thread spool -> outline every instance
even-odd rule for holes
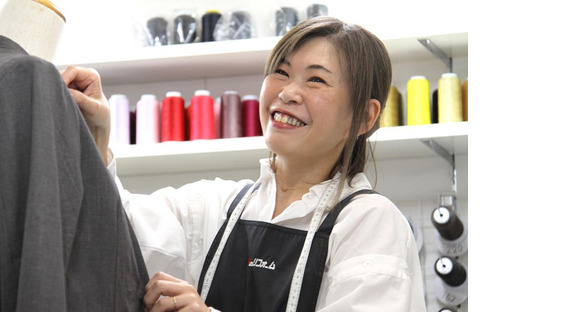
[[[289,7],[281,7],[276,10],[275,15],[276,26],[275,33],[276,36],[282,36],[286,33],[292,28],[297,25],[298,21],[298,13],[295,8]]]
[[[168,22],[164,18],[160,17],[155,17],[147,20],[147,27],[149,38],[149,42],[150,46],[157,46],[168,45],[169,40],[168,39]]]
[[[242,97],[242,110],[243,130],[242,135],[245,137],[258,136],[262,136],[262,131],[259,114],[259,104],[258,97],[254,95],[246,95]]]
[[[431,123],[430,105],[429,96],[429,81],[423,76],[412,76],[407,84],[407,125],[423,125]]]
[[[247,39],[251,38],[252,29],[251,25],[251,21],[249,13],[242,11],[235,11],[231,14],[229,26],[230,30],[230,39],[236,40],[239,39]]]
[[[136,110],[132,110],[129,114],[130,120],[130,144],[136,144]]]
[[[438,123],[439,114],[438,97],[438,89],[434,90],[432,94],[431,117],[431,123],[436,124],[434,123]]]
[[[459,79],[455,73],[444,73],[439,80],[438,85],[438,100],[439,112],[438,121],[439,123],[458,122],[463,121],[463,114],[461,92],[461,84]]]
[[[222,138],[222,134],[221,127],[222,127],[221,116],[222,108],[221,97],[219,97],[215,99],[214,104],[214,121],[215,137],[218,138]]]
[[[382,113],[381,112],[380,127],[388,127],[399,126],[400,116],[400,94],[398,90],[394,85],[390,87],[389,95]]]
[[[464,121],[468,121],[468,79],[467,77],[462,86],[462,90],[463,110],[463,119]]]
[[[215,139],[214,112],[214,102],[208,90],[196,90],[191,100],[189,113],[190,125],[190,140],[205,139]]]
[[[110,135],[110,146],[121,145],[130,145],[130,114],[129,101],[126,95],[122,94],[113,94],[109,100],[109,105],[111,121],[110,124],[111,128]]]
[[[468,252],[467,228],[457,215],[454,210],[449,207],[443,206],[439,206],[432,211],[431,220],[437,231],[436,233],[437,239],[437,247],[442,254],[449,256],[460,256]]]
[[[184,141],[185,137],[184,116],[184,102],[180,92],[172,91],[166,93],[166,96],[163,100],[161,106],[161,142],[172,141]]]
[[[399,116],[399,121],[398,119],[399,125],[403,125],[404,123],[404,118],[402,106],[403,104],[402,95],[400,91],[398,94]]]
[[[136,106],[136,144],[147,144],[158,143],[160,138],[160,131],[159,126],[160,122],[159,115],[159,104],[156,99],[156,96],[152,94],[144,94],[138,102]]]
[[[436,260],[435,265],[435,272],[439,278],[436,293],[437,298],[442,304],[455,306],[461,304],[467,299],[468,293],[467,271],[459,262],[452,258],[444,256]]]
[[[221,129],[222,133],[221,132],[223,138],[233,138],[242,136],[242,110],[240,97],[236,91],[225,91],[221,98],[222,108],[221,117],[222,125]]]
[[[193,43],[197,36],[197,23],[196,19],[192,16],[188,14],[181,14],[174,18],[173,44],[180,44]]]
[[[206,42],[215,41],[214,34],[215,29],[217,23],[221,17],[221,15],[218,10],[208,10],[202,17],[202,42]]]
[[[320,16],[328,16],[328,8],[326,5],[320,4],[313,4],[307,7],[307,15],[308,19],[309,19]]]

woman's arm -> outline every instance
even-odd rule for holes
[[[380,195],[362,195],[355,198],[339,215],[329,241],[329,257],[327,263],[328,271],[324,275],[317,307],[317,311],[391,311],[405,311],[422,312],[426,311],[420,263],[413,235],[406,219],[391,201]]]
[[[97,71],[93,69],[69,66],[61,72],[61,76],[69,91],[80,109],[98,148],[101,156],[107,166],[109,162],[107,155],[110,131],[110,115],[108,102],[103,92],[100,77]]]

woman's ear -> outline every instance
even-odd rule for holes
[[[378,100],[374,99],[370,99],[368,103],[367,104],[367,115],[365,121],[361,126],[359,130],[358,135],[361,135],[369,131],[373,128],[373,126],[379,117],[381,108],[381,106]]]

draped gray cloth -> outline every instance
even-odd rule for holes
[[[0,36],[0,311],[144,311],[142,300],[148,276],[138,244],[124,211],[115,184],[99,154],[86,124],[76,104],[70,95],[56,68],[50,63],[29,55],[19,46],[8,38]]]

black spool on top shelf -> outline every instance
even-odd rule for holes
[[[178,44],[193,43],[197,36],[197,22],[195,18],[188,14],[182,14],[175,17],[174,22],[173,43]]]
[[[295,8],[289,7],[280,7],[276,12],[276,36],[282,36],[298,23],[298,13]]]
[[[164,18],[160,17],[155,17],[147,20],[147,28],[149,35],[150,46],[155,46],[168,45],[169,43],[167,30],[168,28],[168,22]]]
[[[214,34],[215,28],[218,21],[222,15],[216,10],[208,10],[202,17],[202,34],[201,41],[204,42],[215,41]]]
[[[326,5],[320,4],[311,4],[307,9],[307,15],[308,19],[320,16],[328,16],[328,8]]]
[[[234,39],[232,40],[241,39],[246,39],[251,38],[251,26],[250,17],[248,13],[244,11],[234,11],[231,15],[229,29],[230,27],[230,33],[231,35],[229,39]]]

